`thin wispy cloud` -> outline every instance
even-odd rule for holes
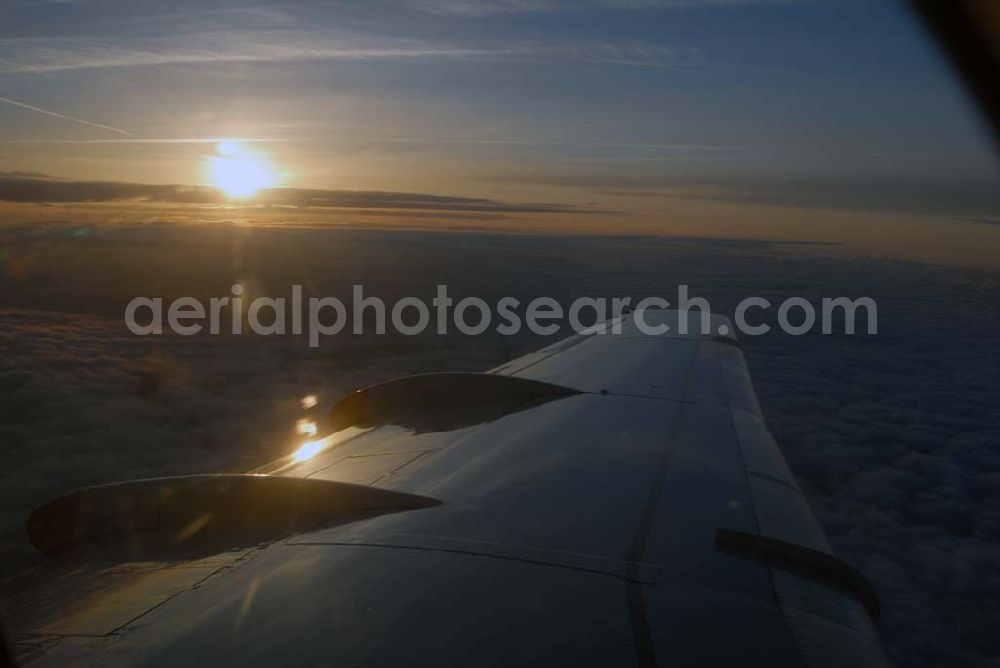
[[[544,146],[595,148],[638,148],[658,150],[703,151],[713,152],[734,150],[739,147],[732,145],[641,142],[588,141],[550,139],[527,139],[505,138],[496,139],[482,138],[450,139],[428,139],[412,137],[384,137],[371,139],[392,143],[411,143],[487,145]]]
[[[674,65],[707,65],[704,55],[696,49],[657,44],[570,41],[566,40],[507,41],[479,44],[298,29],[280,30],[235,30],[203,32],[143,39],[127,39],[81,37],[0,39],[0,73],[44,73],[75,70],[212,63],[267,62],[277,63],[316,60],[379,60],[448,59],[510,61],[528,60],[655,66]]]
[[[555,11],[589,9],[632,10],[707,7],[728,7],[755,4],[771,4],[799,2],[804,0],[456,0],[409,0],[408,5],[419,10],[435,14],[476,17],[502,13],[548,12]]]
[[[259,143],[296,140],[265,138],[222,137],[184,137],[176,138],[154,137],[138,137],[130,136],[126,138],[109,138],[89,139],[67,138],[29,138],[5,140],[0,140],[0,145],[22,145],[43,144],[88,145],[119,144],[186,144],[209,145],[228,140],[243,143]]]
[[[67,114],[46,109],[8,98],[4,97],[0,97],[0,102],[30,111],[84,125],[99,129],[110,131],[123,135],[130,136],[130,133],[123,129],[91,121]]]
[[[10,73],[40,73],[101,68],[236,62],[288,62],[312,60],[391,60],[434,57],[469,58],[508,53],[510,49],[465,48],[408,39],[383,39],[293,30],[281,31],[218,31],[140,40],[79,37],[49,39],[29,38],[0,39],[0,70]]]
[[[400,210],[480,213],[535,214],[570,213],[579,214],[598,213],[597,210],[550,202],[511,202],[487,198],[450,196],[426,193],[362,190],[339,190],[288,188],[274,188],[262,191],[251,205],[259,205],[310,208]],[[15,172],[0,174],[0,201],[19,203],[43,203],[58,204],[75,203],[152,202],[178,204],[229,204],[223,193],[216,188],[170,184],[150,184],[103,181],[75,181]]]
[[[996,226],[1000,226],[1000,216],[996,216],[994,217],[967,217],[957,219],[961,222],[966,222],[985,225]]]
[[[184,144],[211,145],[225,140],[259,144],[278,143],[285,144],[306,143],[313,144],[322,143],[339,144],[361,142],[368,144],[407,144],[437,146],[501,146],[600,149],[640,149],[646,152],[673,154],[680,153],[694,153],[706,159],[725,159],[734,157],[725,155],[739,152],[742,147],[735,145],[639,142],[591,141],[533,138],[446,138],[424,137],[364,136],[353,135],[349,137],[327,136],[255,137],[140,137],[132,136],[125,138],[24,138],[0,140],[0,145],[56,145],[151,144],[180,145]],[[606,158],[594,157],[598,161]],[[635,156],[636,160],[645,156]],[[657,156],[647,156],[653,160]]]
[[[973,217],[979,222],[996,219],[1000,208],[1000,194],[991,180],[930,180],[900,175],[877,177],[809,176],[739,173],[701,173],[687,172],[659,173],[647,171],[639,173],[553,173],[497,175],[492,179],[501,182],[515,182],[623,196],[647,196],[694,200],[726,204],[937,215]]]

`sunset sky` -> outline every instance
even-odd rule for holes
[[[25,528],[34,508],[73,489],[124,480],[255,470],[327,436],[329,409],[348,393],[392,378],[443,371],[483,372],[555,343],[567,333],[499,332],[500,308],[482,336],[429,327],[420,335],[374,335],[376,317],[355,317],[354,288],[391,306],[414,297],[429,305],[442,284],[455,302],[474,296],[492,306],[511,296],[524,307],[540,296],[567,307],[579,298],[663,298],[680,307],[680,293],[705,299],[715,313],[731,315],[750,296],[772,305],[748,315],[772,326],[769,335],[741,337],[765,420],[838,556],[869,578],[883,603],[879,628],[893,663],[910,668],[995,665],[1000,604],[1000,409],[996,369],[1000,367],[1000,147],[948,62],[903,0],[0,0],[0,574],[42,564]],[[160,300],[168,317],[180,297],[206,305],[238,293],[248,313],[255,298],[337,298],[351,308],[346,329],[312,349],[305,335],[212,334],[135,336],[124,316],[135,298]],[[878,335],[859,324],[855,336],[822,330],[822,298],[876,301]],[[792,298],[815,305],[821,321],[802,336],[782,332],[776,319]],[[126,661],[130,640],[118,633],[79,641]],[[53,651],[55,634],[17,636],[17,652]],[[194,623],[166,630],[208,649],[212,635]],[[479,500],[521,480],[499,471]],[[632,484],[608,456],[606,486]],[[603,366],[626,378],[610,344]],[[710,382],[722,367],[706,366],[692,376]],[[632,467],[637,452],[626,442],[622,462]],[[296,427],[308,417],[319,438]]]
[[[262,223],[449,226],[836,241],[855,253],[975,265],[1000,263],[1000,201],[996,155],[975,109],[903,3],[885,0],[391,0],[265,4],[250,1],[6,0],[0,9],[0,206],[3,224],[54,218],[95,222],[157,216]],[[208,163],[224,138],[269,170],[263,185],[292,189],[235,202],[217,192],[138,187],[133,184],[215,186]]]

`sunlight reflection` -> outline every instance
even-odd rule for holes
[[[291,456],[294,461],[299,462],[308,460],[314,457],[324,449],[325,445],[323,441],[307,441],[296,451]]]
[[[296,431],[298,435],[307,436],[313,436],[317,434],[317,425],[315,421],[307,419],[298,419],[296,425]]]

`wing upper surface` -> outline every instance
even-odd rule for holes
[[[354,483],[440,501],[437,505],[321,527],[252,549],[199,583],[183,587],[116,631],[87,643],[61,641],[40,656],[54,665],[69,657],[167,665],[184,649],[206,660],[231,659],[257,666],[280,656],[295,666],[334,660],[359,663],[497,663],[696,665],[759,659],[774,665],[883,665],[872,619],[849,585],[807,563],[784,563],[771,557],[719,549],[718,530],[763,537],[836,558],[764,424],[744,360],[724,318],[713,317],[711,335],[643,334],[632,314],[622,324],[622,334],[579,334],[486,374],[440,374],[371,387],[344,400],[333,418],[338,431],[321,441],[311,457],[278,461],[261,471],[272,475]],[[676,311],[645,314],[660,324],[678,324]],[[48,635],[36,627],[21,637],[41,643]]]

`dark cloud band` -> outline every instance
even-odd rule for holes
[[[492,213],[527,213],[538,214],[561,213],[595,213],[593,209],[582,209],[558,203],[516,203],[484,198],[459,197],[422,193],[378,191],[277,188],[263,191],[250,202],[254,204],[297,207],[409,210]],[[66,203],[139,201],[178,204],[223,204],[228,202],[224,194],[213,188],[197,186],[116,182],[60,180],[16,173],[0,174],[0,201],[27,203]]]

